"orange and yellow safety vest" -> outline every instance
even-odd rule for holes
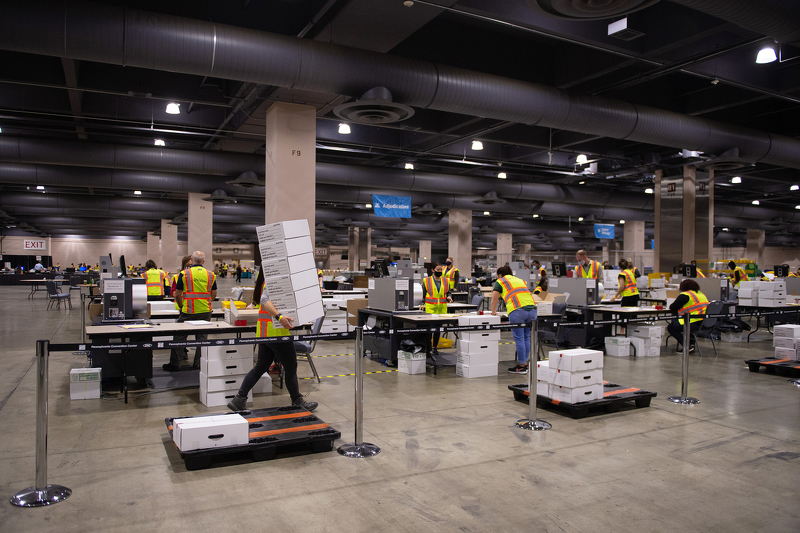
[[[508,314],[519,308],[527,306],[536,306],[535,302],[529,289],[524,281],[511,275],[507,275],[497,279],[503,289],[501,295],[505,303]]]
[[[689,296],[689,301],[678,311],[679,317],[679,322],[682,326],[684,322],[682,317],[687,312],[693,315],[704,314],[707,308],[709,302],[706,296],[701,292],[697,291],[685,291],[681,293]],[[703,320],[703,318],[691,318],[689,323],[694,323]]]
[[[639,293],[636,283],[635,275],[632,269],[627,269],[622,271],[618,277],[622,277],[625,281],[625,285],[623,285],[621,295],[624,297],[638,295]]]
[[[290,331],[286,328],[280,327],[277,328],[273,326],[273,316],[265,310],[260,305],[257,323],[257,337],[276,337],[289,335]]]
[[[164,289],[168,279],[166,274],[163,270],[152,268],[142,273],[142,277],[146,279],[147,295],[150,296],[163,296],[165,292]]]
[[[183,313],[194,314],[205,313],[210,312],[212,308],[211,297],[211,291],[216,279],[216,275],[200,265],[195,265],[183,271],[183,305],[181,309]]]
[[[589,260],[589,264],[587,268],[580,264],[575,267],[575,271],[576,277],[582,278],[597,279],[599,274],[600,264],[598,261]]]
[[[443,276],[438,289],[437,288],[432,275],[424,279],[426,292],[424,301],[425,305],[425,312],[431,314],[447,314],[447,281]]]
[[[448,280],[447,281],[450,289],[453,290],[455,287],[455,273],[459,271],[453,264],[449,267],[445,267],[443,271],[443,278]]]

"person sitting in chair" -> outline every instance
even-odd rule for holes
[[[682,352],[682,346],[684,342],[684,316],[687,312],[691,315],[700,315],[705,314],[709,301],[705,295],[701,292],[698,283],[693,279],[689,278],[682,281],[679,287],[681,293],[670,306],[670,310],[679,316],[667,326],[668,333],[676,339],[678,343],[678,347],[677,352]],[[703,317],[697,318],[690,318],[690,332],[694,334],[701,328]],[[693,342],[690,346],[690,352],[696,351]]]

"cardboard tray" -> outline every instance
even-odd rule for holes
[[[636,388],[628,387],[604,381],[604,398],[590,401],[571,404],[550,399],[541,395],[537,396],[539,403],[545,407],[550,406],[567,410],[572,418],[577,419],[586,417],[590,410],[603,410],[608,413],[617,412],[628,402],[634,402],[637,408],[649,407],[652,398],[656,397],[657,393]],[[515,385],[509,385],[508,388],[513,392],[515,400],[528,403],[529,399],[528,383]]]

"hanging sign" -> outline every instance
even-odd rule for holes
[[[411,218],[411,197],[390,196],[378,195],[373,195],[373,207],[375,215],[381,217],[407,218]]]
[[[599,239],[615,239],[615,229],[614,225],[610,224],[594,224],[595,237]]]

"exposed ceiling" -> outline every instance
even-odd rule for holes
[[[798,245],[800,190],[790,190],[800,179],[800,54],[800,6],[790,0],[605,0],[447,0],[404,2],[400,0],[120,1],[90,3],[4,2],[0,10],[0,218],[4,226],[47,235],[141,236],[160,227],[160,218],[176,220],[185,236],[186,193],[194,190],[215,198],[214,230],[216,242],[250,242],[263,216],[264,189],[230,183],[246,172],[245,182],[263,178],[265,111],[275,100],[302,103],[317,108],[317,243],[346,244],[346,226],[372,226],[374,244],[415,247],[419,239],[431,239],[435,250],[446,249],[448,207],[474,209],[474,245],[494,247],[496,232],[513,232],[515,243],[531,243],[536,251],[598,246],[589,223],[645,220],[652,235],[652,196],[645,194],[657,170],[676,177],[687,163],[716,167],[716,245],[743,245],[746,228],[766,229],[768,245]],[[257,31],[233,36],[253,46],[241,49],[243,64],[223,77],[201,76],[202,66],[189,65],[192,52],[158,45],[161,36],[175,46],[190,42],[188,19],[235,27]],[[342,61],[293,83],[263,72],[291,59],[276,47],[258,49],[259,31],[288,37],[280,43],[319,42],[318,52]],[[356,112],[363,94],[372,88],[344,69],[354,65],[362,71],[388,69],[363,78],[382,79],[394,101],[379,110],[383,116],[407,112],[411,118],[390,123],[360,124],[336,115]],[[117,12],[134,21],[137,10],[178,17],[142,17],[152,28],[165,21],[167,29],[152,35],[149,55],[132,49],[118,56],[112,45],[134,46],[114,18]],[[406,220],[376,218],[364,205],[375,191],[411,195],[415,216]],[[774,45],[780,60],[756,65],[760,48]],[[608,24],[622,19],[627,9],[627,31],[609,37]],[[107,50],[87,45],[94,31],[109,43]],[[408,65],[408,76],[389,76],[394,64]],[[388,56],[356,55],[355,51],[328,45],[342,45]],[[181,104],[178,116],[165,113],[169,102]],[[340,121],[351,125],[350,135],[337,133]],[[435,80],[430,97],[423,97],[427,81]],[[472,150],[473,140],[482,141],[483,150]],[[587,156],[587,164],[576,164],[579,153]],[[461,96],[447,87],[462,84]]]

